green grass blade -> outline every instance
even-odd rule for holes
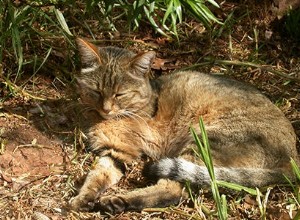
[[[263,206],[266,213],[268,199],[271,191],[272,189],[273,188],[269,187],[268,188],[263,201]]]
[[[179,23],[183,22],[182,21],[182,6],[180,2],[180,0],[174,0],[173,2],[175,9],[178,19]]]
[[[70,31],[66,21],[61,11],[57,9],[54,9],[55,14],[62,28],[68,35],[73,36],[73,35]]]
[[[26,19],[28,14],[31,12],[31,7],[27,5],[28,6],[26,6],[23,8],[19,9],[15,9],[14,18],[15,16],[15,21],[13,21],[17,24],[20,24],[25,22],[26,21],[28,20]]]
[[[170,0],[169,3],[169,4],[165,13],[162,21],[162,25],[164,26],[167,20],[170,15],[170,14],[174,13],[173,8],[174,8],[173,1],[174,0]]]
[[[222,220],[228,219],[227,218],[227,202],[222,200],[226,199],[224,196],[221,198],[218,188],[218,185],[215,177],[213,164],[210,149],[209,142],[206,130],[205,129],[204,123],[202,118],[200,118],[199,121],[199,127],[201,132],[201,136],[202,140],[200,140],[200,139],[193,128],[191,128],[192,134],[199,152],[199,154],[201,154],[203,161],[206,166],[210,176],[211,180],[211,188],[214,200],[216,204],[218,213],[218,218]]]
[[[199,6],[199,11],[201,11],[201,12],[206,18],[209,22],[215,22],[221,24],[223,23],[221,22],[220,22],[208,8],[207,6],[203,5],[200,8]]]
[[[221,181],[217,180],[217,182],[218,186],[227,187],[225,188],[231,189],[237,191],[244,191],[252,195],[257,195],[257,191],[254,189],[240,185],[239,184],[231,183],[223,181]]]
[[[296,188],[294,184],[292,182],[289,177],[287,177],[284,173],[283,175],[284,177],[288,183],[292,188],[295,193]]]
[[[182,2],[185,6],[189,12],[193,14],[195,18],[196,18],[203,23],[206,27],[210,27],[213,22],[220,23],[221,25],[221,23],[206,6],[205,7],[204,1],[194,0],[182,0]]]
[[[198,136],[194,128],[192,126],[190,129],[193,137],[195,141],[197,148],[197,150],[195,148],[195,152],[196,150],[198,155],[200,154],[201,156],[201,158],[205,164],[206,159],[205,161],[204,158],[204,151],[202,150],[203,146],[201,141]]]
[[[300,174],[300,170],[297,164],[292,157],[290,161],[292,168],[293,172],[296,178],[296,183],[294,184],[290,178],[285,175],[284,176],[286,180],[287,180],[289,184],[292,188],[296,199],[299,204],[300,200],[300,196],[299,185],[300,177],[299,179]]]
[[[13,49],[18,65],[17,76],[16,74],[15,81],[16,81],[20,74],[23,64],[23,51],[20,34],[19,27],[20,27],[20,23],[24,17],[27,11],[28,7],[26,7],[20,10],[14,8],[12,4],[9,4],[8,7],[8,17],[10,21],[10,25],[11,39]]]
[[[22,87],[31,80],[42,67],[48,59],[48,58],[50,55],[52,51],[52,47],[51,49],[50,47],[45,57],[42,62],[37,69],[35,69],[36,63],[36,58],[35,61],[34,68],[34,72],[30,77],[30,78],[23,83],[21,87]]]
[[[201,132],[202,137],[203,145],[205,149],[206,153],[205,158],[206,156],[207,165],[209,169],[210,174],[212,179],[215,180],[214,170],[213,169],[213,164],[211,154],[209,142],[208,137],[203,120],[201,117],[199,120],[199,124]]]
[[[292,168],[292,169],[298,181],[299,179],[300,181],[300,170],[298,166],[293,158],[292,157],[290,161]]]
[[[199,12],[197,8],[198,7],[194,1],[186,0],[188,1],[183,1],[185,2],[185,6],[191,14],[193,14],[194,17],[203,23],[205,27],[209,27],[210,25],[210,24]]]
[[[208,2],[214,6],[218,8],[220,8],[218,4],[218,3],[213,0],[207,0],[207,2]]]
[[[265,196],[262,195],[259,189],[257,187],[256,189],[257,193],[256,200],[257,201],[261,216],[261,218],[262,220],[266,220],[266,216],[267,204],[270,192],[272,189],[273,188],[268,188],[266,193]],[[263,202],[261,199],[263,197]]]
[[[226,215],[223,215],[228,212],[227,211],[224,213],[224,209],[228,210],[227,209],[227,207],[223,207],[223,204],[221,198],[216,182],[212,180],[211,183],[211,188],[214,200],[216,204],[218,213],[218,216],[220,220],[225,220],[227,219]]]
[[[262,195],[259,189],[257,188],[256,187],[257,194],[256,199],[259,209],[259,210],[262,216],[263,211],[264,212],[261,199]]]
[[[18,67],[17,76],[15,80],[19,77],[19,74],[21,70],[23,63],[23,51],[20,37],[20,33],[18,27],[14,24],[12,27],[11,34],[12,32],[12,43],[15,55],[18,62]]]
[[[222,215],[224,219],[227,219],[228,218],[228,214],[227,203],[226,196],[224,195],[222,195],[221,198]]]
[[[146,15],[146,16],[151,24],[155,30],[164,36],[168,37],[169,39],[169,36],[158,26],[149,10],[145,5],[144,7],[144,11]]]

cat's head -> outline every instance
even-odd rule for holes
[[[101,116],[105,119],[113,118],[119,115],[127,115],[139,113],[141,111],[149,104],[152,94],[149,78],[149,74],[151,63],[155,56],[155,52],[151,51],[139,54],[135,54],[125,49],[113,47],[98,47],[95,45],[82,39],[78,38],[77,43],[81,59],[81,74],[76,78],[80,89],[81,98],[83,103],[87,104],[94,109],[98,111]]]

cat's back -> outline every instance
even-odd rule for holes
[[[296,142],[295,134],[291,124],[279,108],[260,92],[254,88],[243,83],[220,76],[215,76],[194,71],[186,71],[172,74],[160,78],[161,88],[158,103],[157,119],[165,122],[168,124],[166,133],[174,134],[174,143],[178,141],[177,137],[184,139],[188,133],[189,126],[198,127],[199,117],[203,118],[209,136],[216,142],[216,146],[223,146],[223,149],[233,150],[235,144],[238,149],[245,144],[245,156],[249,149],[256,151],[263,149],[268,149],[278,153],[282,151],[287,153],[288,157],[296,154],[295,148]]]
[[[159,79],[161,86],[159,98],[159,107],[164,108],[165,105],[172,106],[169,110],[177,111],[179,106],[181,112],[199,112],[196,116],[201,115],[199,110],[204,111],[223,113],[237,111],[254,111],[254,109],[259,109],[259,111],[263,111],[272,109],[276,113],[283,115],[281,111],[267,98],[260,92],[251,86],[245,84],[222,76],[207,74],[195,71],[182,71],[164,76]]]
[[[232,79],[223,76],[217,75],[207,74],[195,71],[181,71],[161,77],[162,87],[161,92],[172,92],[172,94],[179,93],[177,94],[185,98],[189,98],[189,94],[194,98],[202,97],[200,98],[204,99],[203,94],[211,96],[210,98],[223,99],[223,100],[227,98],[231,99],[235,99],[252,101],[248,99],[250,95],[252,97],[250,98],[268,100],[259,92],[253,87]]]

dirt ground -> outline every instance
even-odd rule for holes
[[[85,122],[92,118],[86,118],[76,99],[76,89],[72,83],[66,84],[54,76],[41,73],[30,79],[23,90],[18,90],[14,96],[8,98],[0,104],[0,219],[36,219],[40,220],[79,219],[200,219],[204,216],[201,208],[190,201],[184,201],[177,206],[167,209],[150,209],[139,213],[129,212],[114,216],[104,215],[97,213],[78,213],[67,209],[67,201],[76,194],[76,188],[88,170],[94,156],[88,152],[84,134]],[[284,35],[281,30],[282,23],[275,21],[274,17],[267,16],[265,10],[261,9],[260,13],[254,13],[256,18],[242,17],[231,24],[231,30],[225,30],[221,36],[213,38],[208,37],[203,27],[194,21],[182,25],[181,30],[186,33],[179,44],[157,35],[149,29],[130,35],[120,35],[113,39],[108,39],[106,34],[100,33],[97,37],[102,45],[110,45],[126,47],[135,51],[150,49],[157,51],[157,58],[153,65],[154,77],[163,74],[168,74],[174,70],[197,64],[200,71],[220,73],[254,85],[273,101],[283,111],[293,124],[299,143],[300,131],[300,46],[299,41],[291,39]],[[299,204],[295,205],[293,190],[288,186],[274,186],[269,197],[267,209],[267,219],[290,219],[299,209]],[[230,219],[258,219],[260,215],[255,196],[235,192],[227,195]],[[133,164],[127,175],[118,186],[125,190],[145,185],[145,183],[139,172],[140,164]],[[212,197],[205,189],[198,194],[197,201],[210,209],[214,207]],[[223,6],[225,12],[236,8],[236,15],[243,14],[246,8],[238,8],[234,2]],[[258,40],[254,39],[254,28],[259,32]],[[4,87],[0,87],[3,97],[8,94]],[[31,74],[24,73],[24,81],[28,80]],[[237,60],[246,62],[239,65],[233,62]],[[257,66],[250,65],[245,61],[257,64]],[[232,61],[227,64],[223,60]],[[115,187],[112,191],[120,190]],[[285,75],[278,75],[278,71]],[[271,34],[270,39],[266,34]]]

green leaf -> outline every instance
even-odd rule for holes
[[[174,13],[173,6],[174,8],[173,3],[173,2],[174,1],[170,0],[169,4],[163,18],[162,23],[164,25],[165,25],[166,21],[172,12],[173,13]]]
[[[144,11],[149,21],[156,31],[163,35],[167,37],[170,37],[160,28],[159,27],[155,21],[150,13],[150,12],[146,6],[144,6]]]
[[[223,220],[227,219],[227,202],[222,200],[227,199],[223,196],[221,200],[221,197],[218,189],[218,185],[215,177],[212,159],[210,149],[209,142],[206,130],[204,124],[203,120],[201,117],[199,120],[199,127],[201,131],[201,136],[202,140],[200,140],[200,139],[196,133],[196,132],[191,126],[191,131],[198,149],[199,154],[201,154],[202,159],[207,168],[208,171],[211,179],[211,188],[214,200],[216,203],[218,214],[219,219]]]
[[[177,13],[179,23],[183,22],[182,21],[182,6],[179,0],[174,0],[174,6],[176,11],[176,15]]]
[[[217,184],[220,186],[235,190],[236,191],[244,191],[252,195],[257,195],[257,194],[256,190],[248,187],[243,186],[238,184],[226,182],[225,181],[221,181],[217,180]]]
[[[221,196],[221,200],[222,214],[223,218],[226,219],[228,218],[227,203],[226,196],[224,195]]]
[[[200,21],[207,27],[210,27],[212,23],[212,22],[216,22],[222,24],[213,14],[205,5],[203,1],[195,0],[184,0],[182,2],[188,10],[191,13]]]
[[[292,157],[290,161],[292,168],[292,169],[298,180],[300,180],[300,170],[298,166],[293,158]]]
[[[18,69],[17,76],[18,76],[22,67],[23,63],[23,51],[21,42],[20,35],[18,28],[14,25],[13,27],[12,25],[12,43],[16,57],[16,58],[18,61]]]
[[[213,0],[207,0],[207,2],[211,3],[213,5],[218,8],[219,8],[219,7],[218,3]]]
[[[68,27],[67,23],[63,15],[60,10],[56,9],[54,9],[55,14],[62,28],[68,35],[73,36],[73,35],[70,31]]]

